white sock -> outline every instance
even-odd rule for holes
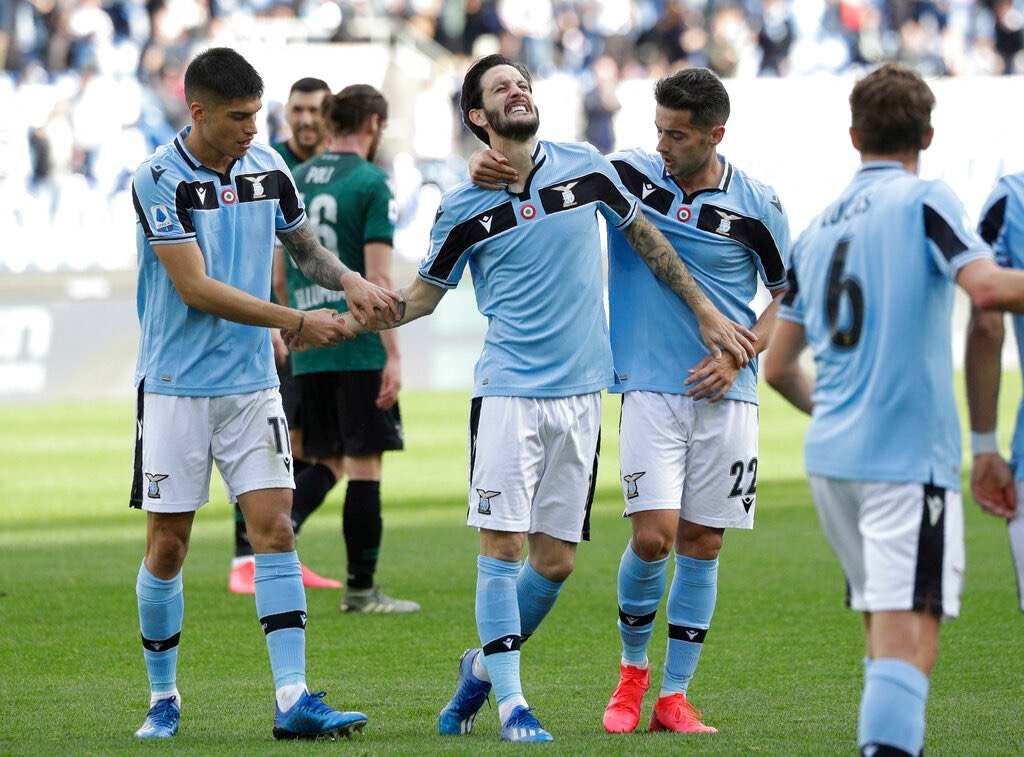
[[[150,707],[152,707],[158,702],[164,699],[167,699],[171,697],[176,697],[175,703],[180,711],[181,707],[181,696],[177,689],[171,691],[161,692],[151,692]]]
[[[483,653],[481,652],[474,657],[472,664],[472,674],[480,680],[486,682],[490,682],[489,674],[483,662]]]
[[[251,562],[254,562],[255,558],[254,555],[247,555],[249,556],[235,557],[233,558],[231,564],[231,568],[234,569],[241,565]]]
[[[528,708],[528,704],[522,695],[515,695],[498,704],[500,722],[504,725],[507,721],[512,712],[516,707],[520,706]]]
[[[626,661],[625,659],[621,659],[621,664],[624,666],[634,667],[642,670],[646,670],[649,666],[649,660],[645,658],[643,662],[638,664]]]
[[[276,690],[276,698],[279,709],[283,712],[290,710],[307,690],[305,682],[297,683],[283,685]]]

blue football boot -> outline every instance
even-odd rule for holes
[[[140,739],[161,739],[173,737],[178,731],[180,716],[180,705],[175,695],[160,700],[151,706],[141,727],[135,732],[135,736]]]
[[[460,658],[457,688],[453,696],[438,715],[438,733],[443,736],[453,736],[466,735],[471,732],[477,713],[487,699],[491,689],[491,683],[478,678],[472,673],[474,659],[483,652],[480,648],[472,648],[465,651]]]
[[[513,710],[508,719],[503,725],[501,731],[501,741],[524,743],[533,743],[550,742],[554,740],[552,735],[543,728],[530,709],[519,705]]]
[[[294,739],[315,740],[321,738],[333,740],[338,736],[350,737],[354,731],[361,732],[367,723],[367,716],[359,712],[347,712],[334,710],[323,702],[326,691],[313,693],[305,692],[291,708],[283,712],[275,705],[275,717],[273,735],[275,739]]]

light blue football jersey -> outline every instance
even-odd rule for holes
[[[1024,172],[1000,178],[983,208],[978,230],[983,240],[992,246],[997,263],[1005,267],[1024,269]],[[1018,412],[1011,448],[1011,462],[1017,480],[1024,480],[1024,399],[1022,399]],[[1020,363],[1024,370],[1024,315],[1017,314],[1012,317]]]
[[[817,366],[813,416],[804,444],[807,472],[837,479],[928,483],[955,490],[960,488],[960,427],[953,391],[951,320],[956,275],[969,262],[993,256],[990,249],[972,229],[960,201],[943,181],[924,181],[895,162],[865,162],[840,197],[812,222],[794,245],[789,270],[789,287],[779,317],[802,324]]]
[[[145,380],[145,392],[190,396],[216,396],[252,392],[279,385],[268,328],[235,323],[187,306],[182,300],[153,248],[195,240],[203,253],[207,275],[266,301],[270,296],[273,247],[276,233],[298,227],[306,216],[289,171],[280,155],[268,146],[254,143],[244,157],[232,163],[224,175],[202,165],[183,143],[190,126],[167,145],[162,146],[135,171],[132,188],[137,220],[138,285],[137,308],[142,330],[135,379],[136,386]]]
[[[564,397],[607,389],[612,379],[612,365],[603,295],[602,246],[598,214],[603,214],[610,226],[623,227],[632,222],[639,209],[609,162],[590,145],[538,141],[533,157],[535,165],[521,193],[486,190],[465,182],[445,194],[431,233],[430,249],[418,272],[427,283],[446,288],[456,287],[467,265],[471,272],[479,311],[489,319],[484,348],[476,365],[473,396]]]
[[[721,158],[724,170],[719,186],[686,195],[665,169],[662,157],[638,149],[612,154],[610,159],[628,190],[640,201],[643,212],[670,242],[712,303],[727,317],[749,328],[757,319],[749,304],[756,294],[758,276],[769,290],[785,286],[784,258],[788,253],[790,238],[787,218],[775,192]],[[708,354],[695,315],[686,303],[650,271],[619,230],[609,229],[609,299],[612,347],[615,370],[614,392],[639,390],[681,394],[691,389],[684,384],[690,370]],[[757,404],[757,359],[741,370],[725,398]]]

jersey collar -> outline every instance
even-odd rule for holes
[[[731,185],[734,173],[731,163],[722,155],[717,156],[723,167],[722,176],[717,186],[700,189],[691,194],[687,194],[668,171],[659,154],[658,159],[662,164],[662,178],[667,185],[680,195],[684,204],[691,204],[700,195],[720,192],[727,193]]]
[[[521,200],[528,200],[530,197],[530,193],[532,182],[538,171],[547,158],[547,154],[542,146],[542,142],[538,140],[531,156],[534,165],[524,184],[522,192],[517,193],[511,191],[506,185],[505,192],[511,195],[517,196]]]
[[[897,170],[906,171],[906,169],[900,161],[879,160],[877,161],[869,161],[862,164],[857,171],[857,176],[874,171],[893,170]]]
[[[231,172],[238,162],[238,159],[233,159],[223,174],[201,163],[185,144],[185,139],[190,132],[192,126],[187,126],[174,138],[174,145],[179,154],[192,171],[204,170],[217,176],[220,180],[222,186],[231,184]]]

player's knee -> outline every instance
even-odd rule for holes
[[[158,577],[164,579],[171,578],[179,572],[187,555],[188,545],[188,540],[180,535],[171,531],[160,531],[155,533],[150,541],[146,559],[147,565],[152,573]]]
[[[260,552],[283,552],[292,550],[294,546],[294,532],[290,514],[285,512],[279,512],[253,523],[248,523],[248,533],[250,541],[255,551]]]
[[[672,548],[675,535],[654,527],[636,529],[633,538],[633,549],[639,558],[647,562],[653,562],[665,558]]]
[[[677,543],[677,553],[699,560],[712,560],[717,559],[722,548],[723,542],[723,530],[710,528],[690,523],[681,523]]]
[[[542,576],[550,581],[558,583],[564,582],[573,572],[575,565],[575,554],[570,552],[565,552],[560,554],[546,556],[538,561],[536,557],[531,557],[531,563],[536,571]]]

